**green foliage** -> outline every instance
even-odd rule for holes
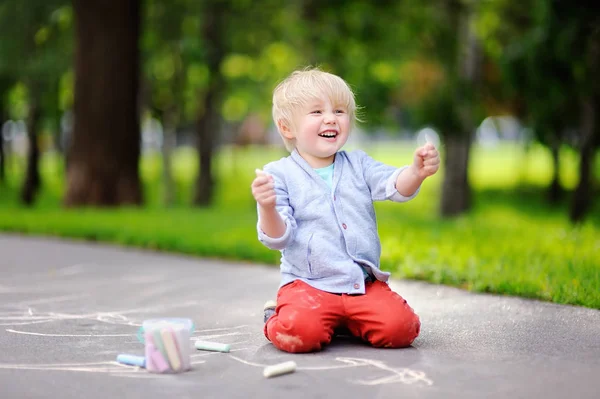
[[[63,52],[71,43],[71,12],[67,1],[61,0],[33,0],[26,3],[18,0],[8,0],[3,2],[0,12],[0,61],[0,72],[24,78],[36,78],[42,80],[47,80],[55,77],[67,68],[69,61],[69,54]]]
[[[0,115],[22,120],[28,116],[30,107],[33,101],[42,108],[43,125],[50,126],[52,131],[56,131],[61,112],[72,103],[72,99],[63,94],[65,89],[69,89],[68,85],[63,85],[59,103],[59,82],[68,72],[70,68],[72,49],[72,13],[67,0],[35,0],[24,2],[17,0],[6,0],[0,6],[0,77],[12,83],[12,88],[0,87],[0,96],[8,100],[0,99],[0,104],[5,108],[0,110]]]
[[[18,83],[7,93],[8,101],[8,114],[17,119],[23,119],[27,117],[28,111],[27,107],[28,103],[27,99],[28,95],[26,86],[22,83]]]
[[[600,209],[596,207],[587,223],[577,227],[570,225],[564,213],[565,202],[555,207],[546,204],[541,190],[550,180],[551,156],[541,145],[527,150],[515,145],[507,145],[498,150],[475,148],[470,175],[475,191],[475,209],[464,217],[442,221],[437,216],[437,205],[443,171],[427,182],[416,199],[404,204],[378,203],[376,207],[382,244],[382,268],[393,272],[394,277],[416,279],[457,286],[468,290],[522,296],[600,309],[600,266],[596,255],[600,250]],[[141,166],[148,202],[146,208],[66,210],[61,208],[63,166],[60,158],[47,155],[43,159],[44,191],[36,208],[28,209],[16,205],[17,185],[23,172],[22,160],[11,158],[7,187],[0,189],[0,230],[102,241],[205,256],[277,264],[280,253],[265,248],[256,239],[256,207],[249,189],[254,169],[286,154],[280,149],[246,149],[223,148],[215,161],[219,182],[216,204],[206,209],[196,209],[188,206],[197,169],[196,153],[190,149],[181,149],[173,160],[173,171],[177,189],[177,204],[169,209],[161,206],[161,165],[159,155],[145,154]],[[397,166],[411,161],[412,145],[385,144],[365,148],[375,158]],[[577,158],[571,150],[563,149],[562,186],[573,188],[577,181]]]
[[[221,69],[227,87],[220,111],[226,121],[236,123],[253,114],[259,114],[265,123],[270,121],[270,96],[272,88],[293,69],[316,64],[348,79],[366,111],[365,128],[375,130],[383,127],[393,132],[435,124],[442,134],[465,134],[457,128],[458,116],[465,108],[471,109],[475,123],[487,116],[518,110],[523,119],[539,131],[577,117],[580,113],[573,109],[578,91],[587,89],[590,73],[583,62],[585,55],[582,37],[594,19],[580,7],[568,7],[549,0],[498,0],[481,2],[457,0],[426,2],[415,0],[366,2],[362,1],[324,2],[313,0],[282,2],[274,0],[214,0],[200,2],[192,0],[149,0],[144,3],[145,13],[142,34],[144,93],[145,104],[155,113],[169,109],[177,114],[177,127],[192,124],[204,108],[202,102],[210,78],[206,64],[206,46],[203,42],[203,17],[206,7],[215,2],[226,5],[223,28],[225,57]],[[19,0],[7,0],[0,4],[0,76],[10,72],[17,81],[26,81],[28,76],[48,77],[48,82],[60,81],[60,87],[44,87],[46,113],[54,114],[72,107],[73,80],[70,63],[73,50],[73,17],[70,3],[64,0],[32,0],[26,3]],[[458,51],[465,38],[459,30],[461,15],[473,14],[471,26],[483,51],[480,61],[485,70],[479,86],[471,85],[458,77],[462,57]],[[556,114],[555,109],[570,109]],[[540,140],[547,142],[542,131]],[[487,115],[479,114],[484,107]]]

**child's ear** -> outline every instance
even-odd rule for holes
[[[294,136],[289,126],[285,121],[280,119],[277,123],[280,131],[283,136],[284,137],[288,139],[294,139]]]

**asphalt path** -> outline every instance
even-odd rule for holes
[[[275,349],[262,335],[262,304],[275,296],[279,279],[278,268],[261,265],[219,261],[86,243],[0,234],[0,398],[8,398],[248,398],[547,398],[600,398],[600,311],[515,298],[474,294],[452,288],[407,281],[391,281],[392,288],[400,293],[422,318],[421,334],[410,349],[375,349],[348,337],[338,337],[322,352],[310,354],[288,354]],[[198,339],[232,344],[230,353],[191,351],[192,370],[178,375],[152,374],[141,368],[116,363],[118,353],[143,355],[144,348],[136,336],[142,321],[160,317],[183,317],[192,319],[196,325],[190,341]],[[264,367],[294,359],[298,368],[294,373],[271,378],[262,377]]]

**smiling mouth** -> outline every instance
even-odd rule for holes
[[[335,138],[338,134],[337,132],[333,131],[326,131],[324,132],[319,134],[320,137],[329,138]]]

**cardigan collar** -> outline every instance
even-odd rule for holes
[[[320,182],[325,187],[329,190],[329,186],[325,182],[315,171],[302,156],[298,153],[297,149],[294,149],[291,154],[291,158],[312,178]],[[334,161],[334,171],[331,192],[334,193],[340,178],[343,167],[343,162],[341,153],[339,151],[335,154]]]

